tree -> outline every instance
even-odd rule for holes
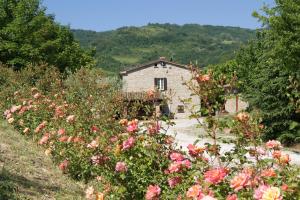
[[[85,51],[80,48],[78,43],[75,41],[73,36],[68,27],[61,26],[55,22],[53,16],[45,14],[45,8],[41,7],[39,0],[0,0],[0,62],[1,62],[17,69],[19,69],[31,63],[36,63],[45,62],[51,65],[58,67],[60,71],[73,70],[79,67],[94,63],[92,57]]]
[[[278,137],[285,143],[292,143],[296,141],[300,142],[300,128],[299,124],[300,120],[299,103],[300,51],[300,0],[275,0],[276,5],[272,8],[264,7],[263,10],[266,15],[261,15],[256,12],[253,14],[263,23],[263,29],[258,30],[256,39],[240,51],[237,56],[238,70],[239,77],[243,83],[242,89],[245,96],[252,106],[252,109],[258,109],[262,112],[263,122],[266,127],[266,138],[271,139]]]

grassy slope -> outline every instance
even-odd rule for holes
[[[17,196],[21,199],[48,199],[46,200],[55,199],[83,199],[82,191],[84,186],[74,182],[62,174],[58,168],[54,165],[49,157],[45,156],[43,149],[39,147],[33,142],[28,140],[23,136],[12,129],[7,123],[0,119],[0,184],[6,182],[6,183],[11,182],[17,189]]]

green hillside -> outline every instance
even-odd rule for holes
[[[95,48],[97,61],[99,66],[109,71],[118,71],[122,68],[155,59],[161,56],[171,58],[175,61],[181,63],[197,62],[201,66],[205,66],[209,64],[214,64],[223,62],[229,59],[233,58],[234,51],[238,49],[241,45],[246,42],[255,35],[255,31],[236,27],[228,27],[204,25],[188,24],[182,26],[170,24],[148,24],[147,26],[139,27],[123,27],[112,31],[100,32],[81,30],[73,30],[75,37],[84,48]]]

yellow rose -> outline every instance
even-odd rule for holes
[[[277,187],[271,187],[265,191],[262,197],[262,200],[281,200],[282,198],[280,194],[280,189]]]

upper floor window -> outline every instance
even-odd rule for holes
[[[154,78],[154,84],[157,89],[161,91],[163,91],[167,90],[167,78]]]
[[[178,105],[177,110],[178,113],[184,113],[184,105]]]
[[[166,63],[162,61],[160,64],[162,65],[160,66],[166,67]]]

